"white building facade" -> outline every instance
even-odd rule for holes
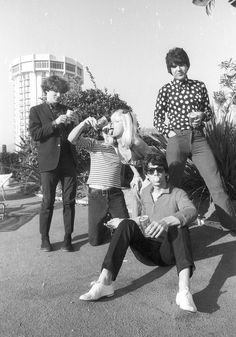
[[[77,60],[64,56],[60,58],[49,54],[30,54],[32,55],[22,56],[14,60],[11,64],[10,69],[13,82],[14,100],[14,126],[15,144],[20,144],[20,137],[24,138],[28,135],[29,115],[30,107],[42,103],[42,99],[43,93],[41,87],[42,80],[49,76],[54,75],[62,76],[69,81],[76,76],[81,86],[84,81],[84,74],[83,67]]]

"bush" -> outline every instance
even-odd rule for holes
[[[211,122],[207,124],[206,129],[206,135],[215,157],[226,189],[231,199],[236,199],[236,129],[232,122],[225,118],[219,122],[214,118]]]
[[[14,152],[10,153],[11,152],[3,152],[1,153],[0,154],[0,174],[5,174],[13,172],[14,174],[14,168],[18,163],[19,161],[18,154]]]
[[[18,181],[24,185],[30,182],[33,183],[39,187],[40,187],[40,174],[38,168],[38,151],[37,147],[36,142],[35,143],[29,135],[28,137],[24,138],[21,137],[21,142],[17,145],[20,149],[20,150],[16,152],[18,153],[19,163],[15,166],[14,171],[15,169],[15,176]]]

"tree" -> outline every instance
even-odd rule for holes
[[[228,120],[234,120],[236,112],[236,61],[230,60],[222,62],[219,66],[223,73],[220,78],[220,82],[221,90],[214,93],[214,100],[216,107],[216,111],[218,118],[222,118]]]
[[[14,174],[14,168],[18,162],[18,154],[14,152],[4,152],[0,153],[0,174],[5,174],[13,172]]]
[[[16,173],[15,175],[17,180],[18,180],[23,184],[28,184],[26,183],[30,182],[34,183],[39,189],[40,183],[40,174],[38,168],[38,151],[36,142],[32,140],[33,139],[29,136],[25,138],[21,137],[21,142],[17,145],[19,148],[18,152],[17,150],[19,161],[18,159],[18,163],[14,168]]]
[[[236,198],[236,125],[235,127],[236,119],[236,62],[231,59],[220,63],[220,69],[224,72],[220,78],[220,84],[221,90],[214,92],[213,96],[215,105],[215,118],[207,126],[206,131],[207,137],[216,159],[222,176],[227,190],[231,198],[235,200]]]
[[[195,5],[200,6],[204,6],[206,10],[207,15],[211,15],[212,9],[215,4],[215,0],[192,0],[192,3]],[[236,7],[236,0],[228,0],[229,4],[233,6],[234,7]]]

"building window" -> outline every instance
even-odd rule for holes
[[[60,76],[63,74],[61,72],[57,71],[51,71],[51,74],[49,75],[55,75]]]
[[[67,63],[66,64],[66,70],[72,72],[76,73],[75,72],[75,65]]]
[[[29,87],[30,85],[30,80],[28,79],[24,81],[24,87]]]
[[[48,68],[49,66],[49,62],[47,61],[35,61],[35,68],[41,69],[42,68]]]
[[[82,69],[78,67],[77,66],[77,71],[78,75],[82,76]]]
[[[22,77],[24,80],[29,80],[30,76],[27,72],[26,74],[23,74]]]
[[[64,69],[64,65],[63,62],[55,61],[50,61],[50,67],[54,69]]]
[[[20,65],[18,64],[12,67],[12,72],[14,73],[19,71],[20,69]]]

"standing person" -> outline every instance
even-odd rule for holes
[[[166,56],[166,61],[168,72],[173,76],[173,80],[169,83],[163,86],[158,93],[154,115],[154,125],[158,131],[168,138],[166,154],[169,167],[170,184],[174,186],[180,186],[185,164],[188,157],[190,157],[202,176],[208,188],[214,202],[216,211],[221,222],[222,226],[230,230],[236,231],[236,221],[235,212],[228,196],[225,191],[216,161],[208,143],[204,135],[204,123],[208,121],[212,118],[212,112],[210,107],[208,94],[204,83],[196,80],[191,80],[186,76],[190,66],[190,62],[187,53],[181,48],[174,48],[169,51]],[[167,116],[168,124],[165,122]]]
[[[141,138],[138,134],[137,125],[137,120],[135,116],[131,110],[125,109],[118,109],[112,113],[111,117],[111,121],[110,134],[114,140],[117,152],[123,164],[129,165],[134,174],[133,179],[130,184],[132,189],[133,195],[132,213],[132,217],[137,216],[139,212],[140,200],[140,190],[146,184],[143,180],[142,171],[142,162],[145,156],[146,155],[151,152],[155,152],[155,148],[148,146]]]
[[[122,164],[118,155],[117,154],[113,145],[113,140],[105,131],[109,129],[103,129],[103,140],[98,140],[91,138],[82,136],[83,132],[90,127],[97,128],[97,120],[93,117],[88,117],[73,129],[67,139],[73,144],[77,145],[77,149],[82,150],[82,149],[90,153],[91,162],[90,167],[89,177],[87,182],[89,186],[88,193],[88,227],[89,243],[93,246],[97,246],[108,242],[111,238],[111,231],[103,224],[112,218],[128,218],[129,216],[121,186],[121,170]]]
[[[73,115],[69,117],[66,115],[67,111],[67,107],[58,103],[61,94],[66,92],[70,89],[68,83],[60,77],[54,75],[45,79],[42,84],[42,89],[46,96],[46,101],[39,105],[32,107],[30,111],[29,126],[29,130],[33,140],[39,142],[39,168],[41,175],[41,183],[43,196],[39,219],[40,217],[41,250],[48,252],[52,250],[52,246],[49,237],[49,233],[53,212],[57,184],[60,180],[62,186],[63,216],[65,231],[64,241],[62,246],[62,250],[67,251],[72,251],[73,247],[71,243],[71,235],[73,231],[75,211],[76,181],[76,152],[75,147],[68,142],[67,137],[74,126]]]
[[[149,215],[150,223],[145,230],[141,224],[141,216],[134,219],[113,219],[107,225],[116,229],[103,262],[100,275],[97,281],[91,283],[92,287],[88,292],[80,296],[80,299],[86,301],[97,300],[105,296],[113,296],[114,292],[113,281],[115,281],[120,269],[128,247],[130,247],[138,259],[145,264],[163,266],[176,265],[177,269],[179,289],[176,298],[176,302],[181,309],[193,312],[197,311],[190,290],[190,279],[195,268],[192,256],[191,244],[188,226],[191,222],[195,220],[197,213],[196,209],[183,190],[176,188],[171,189],[168,184],[168,166],[164,155],[160,154],[149,154],[146,158],[144,167],[145,173],[151,183],[141,191],[142,215]]]

